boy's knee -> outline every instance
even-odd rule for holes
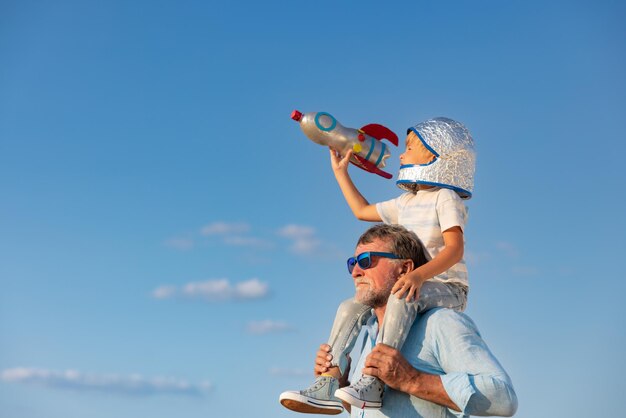
[[[342,302],[339,306],[338,313],[344,315],[360,315],[371,310],[371,308],[358,302],[352,298]]]

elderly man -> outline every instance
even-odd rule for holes
[[[412,325],[401,352],[384,344],[375,345],[378,327],[382,323],[392,287],[400,275],[417,267],[415,260],[420,258],[413,253],[422,246],[413,233],[398,225],[376,225],[365,232],[360,238],[356,247],[352,273],[356,289],[355,300],[372,307],[373,314],[363,328],[364,334],[363,344],[352,379],[358,379],[362,373],[377,377],[386,384],[384,401],[381,409],[361,409],[344,404],[353,417],[463,417],[472,415],[491,416],[512,416],[517,408],[517,399],[510,379],[486,345],[472,320],[464,314],[448,309],[433,309],[418,317]],[[319,409],[310,394],[303,392],[286,392],[281,395],[281,404],[296,411],[334,414],[342,411],[323,406]],[[317,354],[315,372],[316,376],[333,376],[345,386],[347,372],[341,377],[337,367],[331,367],[330,345],[322,344]],[[358,263],[360,255],[370,252],[368,263]],[[395,258],[375,254],[394,254]]]

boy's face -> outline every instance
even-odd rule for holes
[[[435,155],[428,150],[414,132],[411,131],[407,136],[406,141],[406,149],[404,153],[400,155],[400,161],[402,165],[406,165],[410,164],[419,165],[427,164],[435,159]]]

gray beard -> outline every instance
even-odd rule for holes
[[[375,290],[369,285],[366,289],[358,290],[355,295],[355,300],[360,303],[373,308],[381,307],[386,305],[390,294],[394,284],[395,284],[395,280],[386,280],[387,286],[381,289]]]

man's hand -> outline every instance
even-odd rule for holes
[[[414,368],[410,364],[399,351],[385,344],[379,343],[374,348],[367,358],[362,373],[377,377],[390,387],[397,390],[452,409],[456,411],[460,411],[459,407],[450,399],[439,376],[421,372]]]
[[[327,344],[322,344],[319,348],[315,361],[314,373],[316,377],[324,373],[332,375],[338,379],[340,388],[349,385],[348,378],[350,368],[351,360],[349,356],[347,356],[348,362],[344,375],[340,375],[339,369],[337,366],[331,367],[331,361],[333,357],[330,353],[332,348]]]
[[[410,364],[399,351],[385,344],[379,343],[373,349],[366,359],[362,373],[377,377],[390,387],[409,394],[410,383],[414,381],[420,372],[413,368]]]
[[[415,300],[418,300],[423,282],[424,282],[419,275],[416,270],[414,270],[400,276],[392,288],[390,292],[396,296],[396,297],[401,298],[406,294],[406,301],[411,302]]]

